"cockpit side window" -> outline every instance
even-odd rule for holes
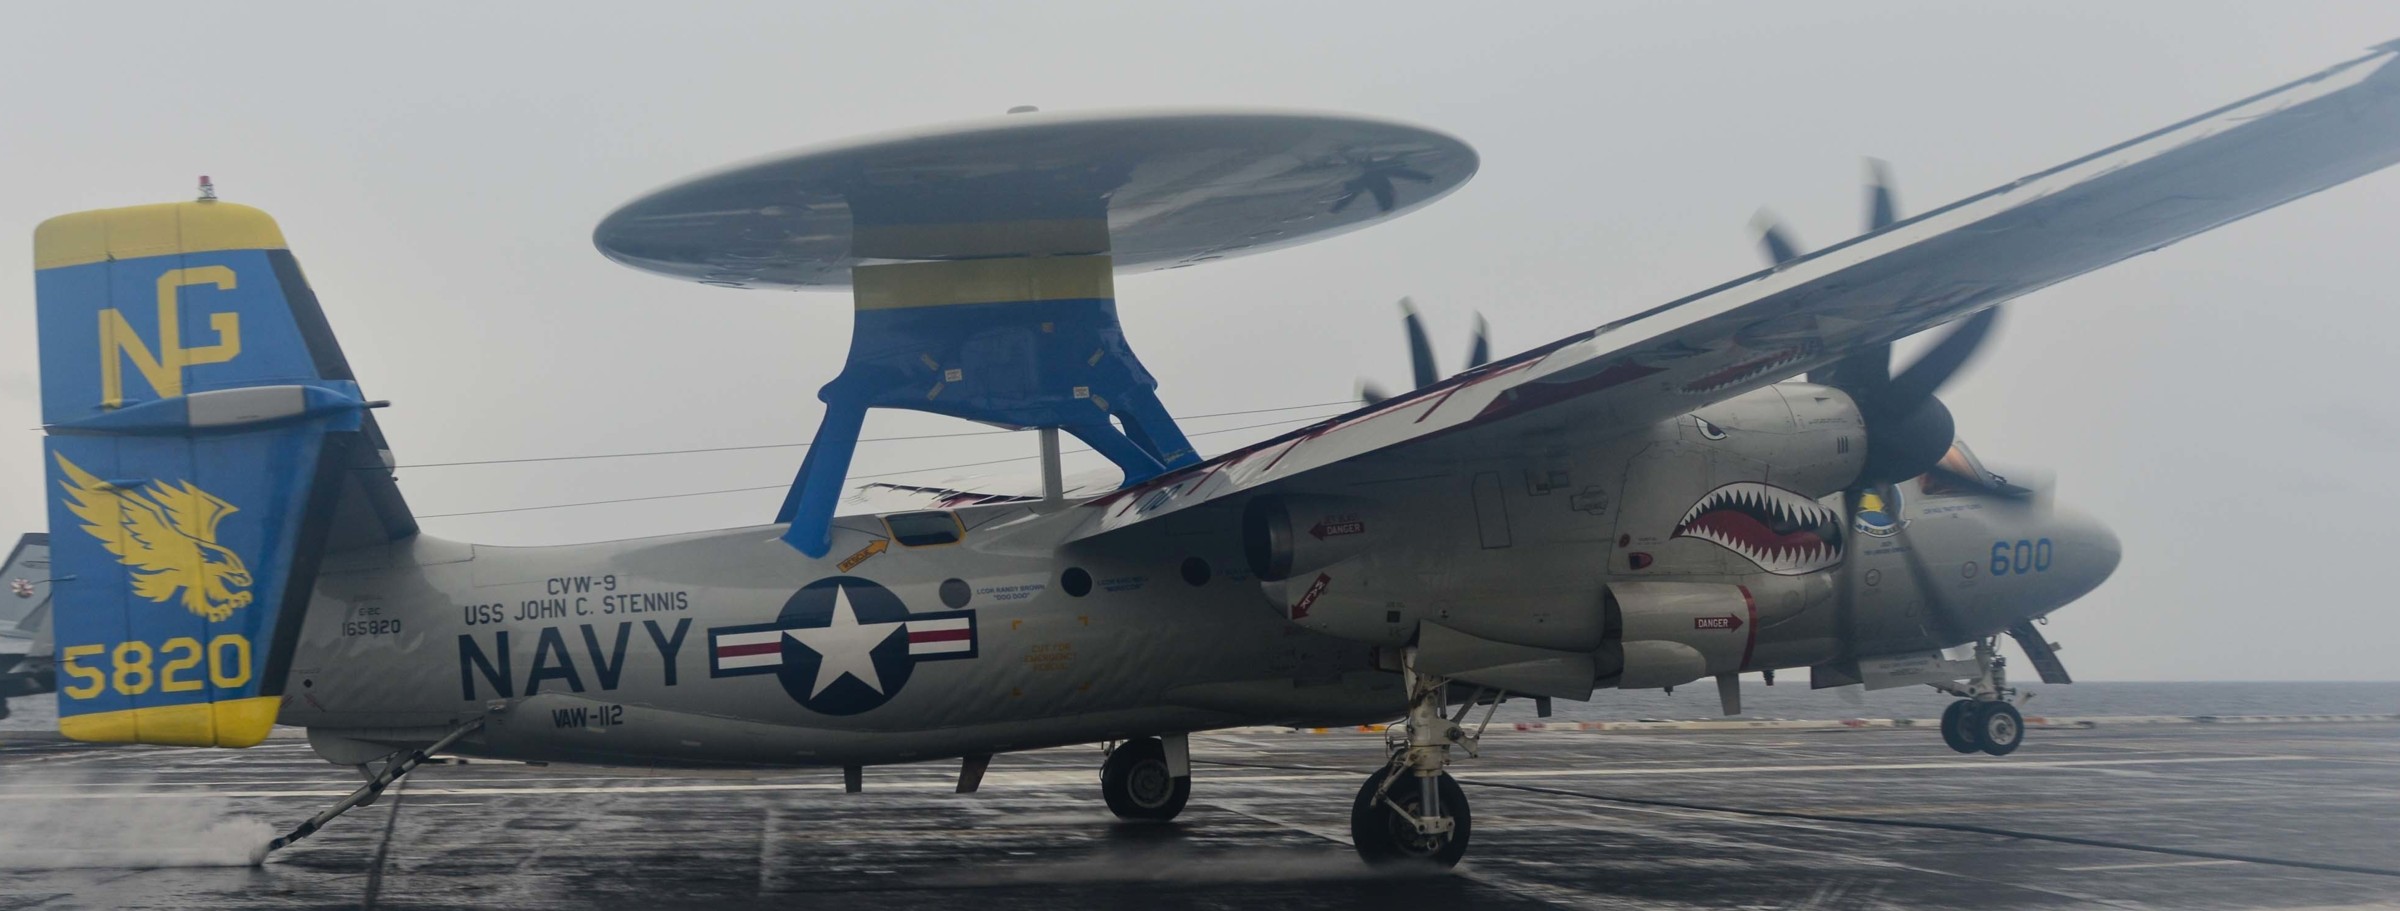
[[[946,511],[926,511],[886,515],[884,519],[894,541],[905,547],[915,547],[954,544],[963,539],[964,527],[953,512]]]
[[[1996,484],[1996,477],[1985,468],[1963,441],[1954,441],[1953,445],[1938,463],[1941,468],[1946,469],[1954,475],[1977,480],[1988,486]],[[1939,473],[1929,473],[1919,478],[1919,488],[1926,496],[1935,497],[1966,495],[1984,492],[1963,486]]]

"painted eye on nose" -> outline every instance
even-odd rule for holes
[[[1704,439],[1713,441],[1726,439],[1728,435],[1723,429],[1704,419],[1694,416],[1698,431]]]

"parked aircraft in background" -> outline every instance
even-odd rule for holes
[[[0,597],[0,719],[10,714],[6,699],[48,693],[56,687],[51,662],[53,646],[50,629],[50,573],[48,535],[32,532],[21,536],[4,564],[0,564],[0,579],[5,579],[9,591]]]

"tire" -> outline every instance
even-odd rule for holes
[[[1979,747],[1984,752],[1994,756],[2004,756],[2015,751],[2023,743],[2024,729],[2022,717],[2018,710],[2005,702],[1981,703],[1972,714],[1972,729]]]
[[[1190,778],[1170,776],[1163,745],[1157,738],[1139,738],[1126,742],[1110,753],[1103,765],[1101,778],[1104,799],[1112,812],[1121,819],[1144,821],[1167,821],[1178,816],[1187,803],[1190,793]]]
[[[1951,703],[1943,714],[1940,725],[1941,736],[1946,744],[1955,751],[1964,754],[1977,752],[1982,748],[1967,725],[1967,718],[1973,713],[1974,702],[1962,699]]]
[[[1443,810],[1453,821],[1453,830],[1446,835],[1428,838],[1417,833],[1408,819],[1374,798],[1391,770],[1388,766],[1370,775],[1354,798],[1351,825],[1353,844],[1362,860],[1377,866],[1416,865],[1444,869],[1453,867],[1463,858],[1471,836],[1471,814],[1463,790],[1451,776],[1442,773],[1436,785]],[[1386,797],[1413,811],[1421,800],[1414,781],[1401,781]]]

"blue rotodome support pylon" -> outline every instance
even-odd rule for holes
[[[1128,485],[1199,459],[1155,394],[1156,383],[1128,346],[1118,321],[1108,256],[1086,255],[868,265],[855,270],[857,305],[849,354],[843,371],[818,394],[827,407],[812,446],[775,520],[791,524],[782,540],[814,558],[830,550],[829,528],[868,408],[924,411],[1013,428],[1057,427],[1075,436],[1122,468]]]
[[[1304,112],[1221,109],[1055,112],[1019,107],[1006,116],[835,141],[707,172],[652,191],[610,213],[594,230],[594,244],[609,259],[643,271],[724,288],[853,291],[854,329],[847,364],[820,392],[826,415],[777,520],[791,524],[782,539],[814,558],[831,552],[830,527],[868,409],[895,408],[944,414],[1004,427],[1068,431],[1115,463],[1134,484],[1199,460],[1154,393],[1157,385],[1129,348],[1117,318],[1114,274],[1183,268],[1300,244],[1387,220],[1450,193],[1473,175],[1479,160],[1466,143],[1436,130],[1372,118]]]

